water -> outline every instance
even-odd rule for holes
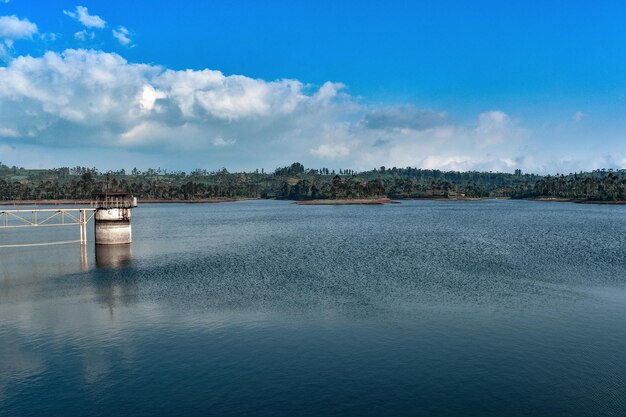
[[[132,247],[95,252],[92,234],[85,254],[78,245],[0,250],[0,415],[272,415],[443,415],[486,416],[569,415],[626,415],[626,207],[506,201],[462,202],[410,202],[387,206],[298,206],[274,200],[233,203],[185,205],[171,204],[144,205],[134,211]],[[14,232],[0,231],[0,244],[30,241],[70,240],[78,238],[77,227],[62,232],[45,230]]]

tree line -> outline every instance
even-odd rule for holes
[[[168,171],[161,168],[142,170],[135,168],[129,172],[122,170],[105,173],[97,169],[77,166],[52,169],[28,169],[0,164],[0,200],[87,199],[104,190],[107,181],[111,190],[130,192],[141,199],[187,200],[223,197],[232,198],[264,198],[300,200],[309,199],[366,198],[470,198],[493,197],[527,198],[548,197],[588,200],[626,200],[626,170],[599,170],[562,175],[544,176],[533,174],[489,172],[470,171],[466,172],[431,170],[412,168],[382,167],[360,172],[351,169],[305,168],[301,163],[297,162],[270,172],[260,169],[249,172],[230,172],[225,168],[214,171],[197,169],[188,173],[181,171]]]

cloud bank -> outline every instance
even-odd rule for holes
[[[283,132],[304,128],[314,118],[331,109],[338,109],[341,85],[329,83],[310,92],[309,87],[296,80],[265,81],[237,75],[227,76],[218,71],[209,70],[193,71],[175,71],[152,65],[129,63],[119,55],[100,51],[76,49],[60,53],[48,52],[39,58],[24,56],[12,60],[6,68],[0,68],[0,105],[3,110],[0,116],[0,131],[30,142],[68,146],[78,142],[133,147],[157,142],[165,146],[201,147],[219,137],[238,137],[272,131],[279,137]]]
[[[515,153],[518,146],[523,147],[528,133],[501,111],[491,111],[480,114],[474,123],[466,126],[453,124],[445,112],[417,109],[410,105],[372,107],[347,94],[344,84],[329,82],[317,87],[290,79],[269,81],[238,75],[227,75],[215,70],[173,70],[153,65],[129,63],[121,55],[95,50],[69,49],[62,52],[47,52],[42,57],[20,56],[0,70],[0,140],[16,145],[75,148],[79,146],[147,152],[186,152],[206,155],[211,164],[228,165],[226,158],[269,165],[299,160],[318,166],[331,165],[363,169],[381,165],[414,166],[447,169],[513,169],[524,164],[523,158]]]

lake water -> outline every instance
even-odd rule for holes
[[[450,202],[415,201],[385,206],[296,206],[279,200],[213,204],[146,204],[133,211],[133,245],[95,252],[92,225],[86,253],[76,244],[51,247],[0,249],[0,415],[130,415],[309,416],[330,415],[380,416],[427,415],[499,416],[558,415],[567,416],[626,415],[626,207],[514,201]],[[78,227],[65,230],[0,231],[0,244],[78,239]]]

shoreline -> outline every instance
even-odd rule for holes
[[[510,200],[510,197],[454,197],[450,198],[440,197],[408,197],[406,198],[395,198],[395,200],[404,201],[473,201],[494,200]]]
[[[399,204],[403,201],[476,201],[501,200],[516,200],[509,197],[484,197],[472,198],[466,197],[444,198],[414,197],[416,198],[406,198],[358,199],[324,199],[293,201],[291,204],[299,205],[376,205]],[[175,199],[171,200],[151,199],[142,199],[137,202],[140,204],[206,204],[232,202],[255,200],[260,200],[260,198],[240,198],[218,197],[217,198],[195,199]],[[47,199],[43,200],[14,200],[0,201],[0,206],[29,206],[50,205],[54,206],[69,205],[91,206],[92,200],[83,200],[79,199],[71,200],[64,200]],[[519,199],[520,201],[543,202],[552,202],[582,204],[611,205],[626,205],[626,201],[622,200],[582,200],[570,198],[536,197],[538,198],[531,198]]]
[[[538,197],[536,198],[530,198],[526,199],[527,201],[540,202],[558,202],[563,203],[586,204],[611,205],[626,205],[626,201],[622,200],[583,200],[571,198],[547,197]]]
[[[297,201],[290,203],[297,205],[378,205],[397,204],[401,204],[400,202],[392,200],[388,198],[384,198],[380,199],[325,199],[311,200]]]
[[[589,204],[608,205],[626,205],[626,201],[621,200],[609,201],[603,201],[583,200],[579,200],[577,201],[573,201],[574,203],[579,204]]]
[[[214,203],[233,202],[255,200],[259,200],[259,198],[241,198],[219,197],[214,198],[196,199],[180,199],[170,200],[148,199],[144,199],[138,200],[138,204],[144,204],[167,203],[174,203],[195,204]]]

